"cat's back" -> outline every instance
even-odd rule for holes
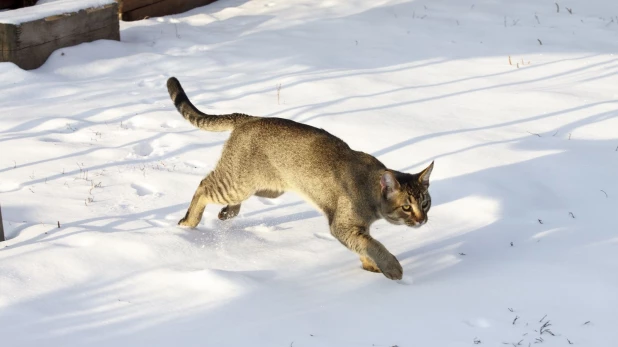
[[[309,150],[316,152],[325,151],[329,152],[334,150],[343,153],[353,152],[349,146],[341,139],[325,130],[291,120],[280,118],[270,117],[272,118],[260,118],[244,124],[237,129],[239,136],[250,137],[254,145],[263,146],[267,146],[270,148],[288,149],[294,152]]]

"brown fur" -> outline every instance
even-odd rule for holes
[[[242,201],[253,195],[274,198],[286,191],[296,192],[319,208],[327,216],[332,235],[348,248],[360,256],[363,269],[383,273],[388,279],[401,279],[403,271],[397,259],[379,242],[370,236],[369,227],[375,221],[384,218],[390,223],[418,227],[426,223],[431,201],[428,191],[433,162],[421,173],[409,174],[387,169],[381,162],[371,155],[351,149],[345,142],[324,130],[285,119],[256,117],[238,113],[218,116],[204,114],[191,104],[177,79],[172,77],[167,84],[170,96],[182,116],[197,127],[209,131],[232,131],[215,169],[202,180],[195,193],[184,218],[179,221],[179,225],[197,227],[207,204],[219,204],[226,205],[219,214],[221,220],[232,218],[239,213]]]

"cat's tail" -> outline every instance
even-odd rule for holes
[[[233,130],[236,126],[249,120],[255,118],[255,117],[244,114],[236,113],[224,115],[212,115],[206,114],[198,110],[189,100],[180,83],[175,77],[170,77],[167,82],[167,86],[169,94],[175,106],[182,116],[192,124],[200,129],[208,131],[226,131]]]

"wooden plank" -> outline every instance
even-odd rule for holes
[[[21,68],[29,70],[40,67],[55,50],[61,48],[101,39],[120,40],[118,13],[118,5],[114,2],[102,8],[95,8],[82,10],[65,15],[53,16],[17,25],[11,24],[0,24],[0,47],[1,51],[0,60],[13,62]]]
[[[6,8],[14,9],[26,7],[35,5],[38,0],[0,0],[0,9],[8,9]]]
[[[15,0],[0,0],[0,9],[16,8],[17,1]]]
[[[14,50],[17,43],[17,26],[13,25],[0,24],[0,50],[5,51],[10,51]],[[4,54],[2,56],[4,59]],[[2,61],[7,61],[3,59]]]
[[[118,27],[109,26],[89,32],[62,37],[56,40],[44,43],[36,46],[32,46],[28,48],[15,51],[7,51],[10,59],[7,61],[12,61],[21,68],[26,70],[35,69],[43,65],[52,53],[56,50],[65,47],[73,46],[81,43],[104,39],[120,40]]]
[[[34,21],[21,24],[17,45],[13,49],[17,50],[44,43],[56,40],[64,36],[68,36],[75,35],[80,33],[94,31],[111,25],[118,22],[117,5],[113,3],[103,7],[90,10],[81,10],[77,12],[48,17]]]
[[[163,16],[181,13],[202,6],[209,4],[217,0],[163,0],[152,3],[152,4],[121,13],[121,19],[124,21],[129,21],[140,20],[149,17],[154,17]]]
[[[165,0],[115,0],[117,1],[119,6],[118,8],[120,13],[126,12],[139,8],[151,5],[153,4]]]

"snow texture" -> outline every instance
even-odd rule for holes
[[[121,23],[121,41],[99,41],[57,50],[41,68],[26,72],[9,63],[0,63],[0,200],[8,240],[0,244],[0,334],[3,346],[145,346],[360,347],[571,346],[612,347],[618,342],[618,97],[618,5],[615,0],[559,1],[559,13],[554,1],[511,1],[287,0],[223,0],[179,15]],[[212,113],[241,112],[270,117],[283,117],[322,128],[345,140],[352,148],[373,154],[391,168],[415,173],[435,159],[431,185],[433,204],[427,225],[417,230],[377,221],[371,231],[402,263],[405,279],[396,282],[362,270],[360,260],[329,234],[326,218],[294,193],[274,199],[251,198],[243,204],[239,217],[222,223],[215,217],[221,206],[209,205],[196,231],[177,227],[200,180],[214,167],[228,134],[199,131],[182,119],[170,101],[165,85],[168,77],[176,75],[197,107]]]
[[[36,5],[8,11],[0,12],[0,23],[19,25],[23,23],[37,20],[51,16],[75,12],[84,9],[101,7],[115,2],[115,0],[39,0]]]

